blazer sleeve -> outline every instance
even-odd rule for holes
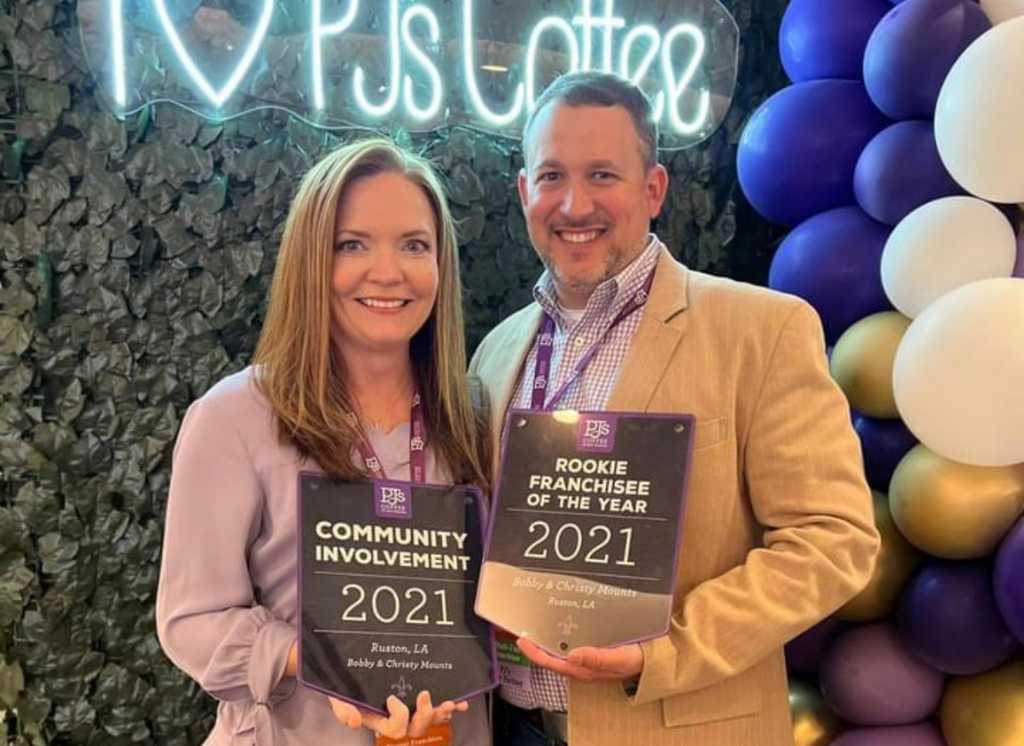
[[[297,638],[294,625],[276,617],[257,600],[248,569],[248,549],[260,530],[264,496],[245,442],[234,427],[238,418],[204,397],[192,405],[186,415],[174,450],[156,613],[157,629],[161,645],[173,662],[210,694],[221,700],[248,700],[262,706],[287,696],[294,690],[294,680],[282,681],[291,646]]]
[[[880,540],[874,525],[871,495],[865,481],[859,443],[852,428],[847,402],[829,374],[820,322],[811,307],[801,303],[791,310],[781,327],[756,398],[740,463],[752,510],[763,531],[763,544],[750,552],[743,564],[694,588],[682,599],[667,635],[642,644],[644,664],[633,702],[640,704],[706,687],[746,670],[855,596],[870,580]]]

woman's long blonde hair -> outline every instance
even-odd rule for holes
[[[276,264],[268,310],[253,361],[260,368],[256,384],[270,402],[276,416],[279,436],[335,478],[353,480],[369,476],[352,461],[352,447],[360,436],[360,426],[350,415],[357,410],[341,354],[331,342],[331,279],[333,267],[336,213],[347,189],[355,180],[382,173],[398,173],[420,187],[433,208],[437,233],[439,282],[436,303],[427,321],[410,342],[410,355],[423,406],[429,441],[436,458],[447,466],[457,482],[468,481],[487,487],[487,436],[474,417],[467,385],[462,300],[454,225],[441,184],[429,163],[383,139],[371,139],[339,147],[314,166],[303,178],[290,210]]]

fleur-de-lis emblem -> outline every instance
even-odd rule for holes
[[[403,675],[401,676],[398,681],[392,684],[391,688],[400,699],[404,699],[414,687],[405,680]]]
[[[424,439],[420,436],[414,436],[410,441],[410,449],[414,451],[421,451],[425,448],[425,443]]]
[[[570,614],[558,624],[558,626],[564,636],[568,637],[574,632],[579,629],[579,626],[572,614]]]
[[[546,376],[537,376],[534,383],[534,389],[540,389],[545,388],[547,384]]]
[[[553,335],[549,333],[545,333],[540,336],[539,343],[542,346],[553,346]]]
[[[636,304],[642,304],[646,303],[648,297],[647,293],[643,288],[636,293],[635,300]]]

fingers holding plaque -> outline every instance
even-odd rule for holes
[[[414,485],[403,482],[345,483],[332,481],[321,475],[300,475],[300,608],[299,679],[303,684],[384,714],[388,696],[395,695],[412,709],[418,692],[429,691],[434,702],[463,699],[496,685],[496,671],[490,627],[473,612],[482,551],[482,509],[480,496],[473,488]]]
[[[685,415],[515,411],[511,412],[489,542],[482,570],[476,610],[482,617],[561,656],[580,646],[609,647],[659,636],[667,631],[671,613],[688,470],[692,446],[693,417]]]

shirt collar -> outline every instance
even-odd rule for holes
[[[656,265],[662,244],[654,234],[648,234],[648,242],[642,252],[628,265],[617,274],[600,284],[591,295],[586,305],[581,322],[596,317],[606,317],[610,319],[640,290],[648,275]],[[535,285],[533,291],[534,298],[544,311],[554,320],[559,329],[564,330],[571,328],[572,324],[558,301],[553,278],[546,269]]]

